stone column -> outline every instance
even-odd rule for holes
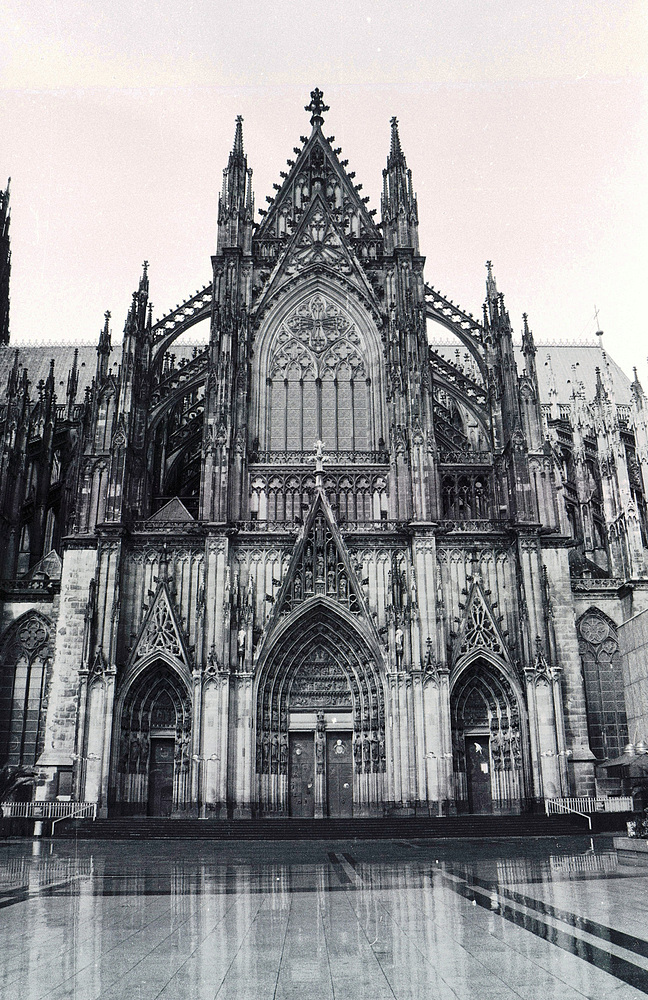
[[[38,766],[47,776],[47,781],[35,789],[38,800],[54,798],[57,786],[56,777],[59,768],[71,769],[77,753],[83,754],[78,745],[78,713],[82,688],[81,673],[84,668],[84,652],[85,618],[90,584],[95,575],[97,555],[95,550],[85,539],[83,546],[66,548],[64,552],[61,580],[60,610],[57,625],[43,752],[38,761]]]
[[[233,769],[235,785],[234,792],[234,818],[251,818],[253,801],[257,796],[252,794],[253,780],[256,773],[256,761],[253,724],[252,697],[252,688],[253,674],[247,672],[235,675],[234,682],[236,712],[235,719],[235,758],[233,762]]]
[[[528,712],[530,761],[531,769],[532,786],[530,790],[535,800],[542,799],[543,795],[540,736],[538,725],[538,713],[536,685],[536,670],[531,667],[524,670],[525,678],[526,696]]]
[[[439,744],[441,752],[438,769],[439,801],[439,811],[448,814],[457,810],[454,805],[455,793],[453,777],[453,754],[450,697],[450,669],[444,665],[438,667],[439,701]]]

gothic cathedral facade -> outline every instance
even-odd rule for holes
[[[223,180],[212,282],[154,324],[146,265],[126,321],[119,363],[114,363],[108,313],[82,400],[78,400],[83,351],[75,353],[64,392],[57,402],[53,362],[34,391],[34,375],[11,361],[1,417],[2,615],[0,694],[0,763],[33,763],[44,776],[36,794],[98,803],[100,814],[325,817],[521,811],[549,797],[594,792],[596,758],[614,755],[627,740],[615,625],[647,603],[644,481],[648,447],[643,393],[636,379],[621,405],[603,355],[592,400],[575,388],[570,404],[541,396],[534,340],[525,317],[520,349],[489,265],[483,315],[476,319],[426,284],[418,239],[418,207],[394,118],[378,222],[323,126],[327,107],[316,89],[307,110],[312,123],[257,222],[240,118]],[[210,323],[207,348],[181,351],[179,338],[200,320]],[[455,338],[458,351],[430,346],[430,323]]]

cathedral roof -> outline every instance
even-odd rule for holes
[[[556,402],[560,404],[570,404],[574,388],[578,389],[578,383],[583,383],[585,400],[592,401],[596,392],[596,369],[602,367],[603,361],[599,342],[579,344],[553,342],[546,344],[536,343],[536,364],[541,402],[551,402],[550,391],[553,382],[557,393]],[[631,401],[631,380],[613,359],[608,356],[608,362],[617,404],[629,405]],[[440,343],[430,342],[433,350],[451,363],[456,363],[457,342],[453,340]],[[516,345],[516,360],[519,373],[527,366],[520,346]],[[463,358],[465,351],[462,347],[460,353]]]
[[[68,374],[73,364],[75,350],[78,350],[78,386],[76,398],[78,403],[82,401],[86,388],[89,388],[96,373],[97,353],[96,344],[18,344],[0,345],[0,401],[4,398],[9,374],[13,367],[17,350],[19,369],[27,368],[30,385],[30,395],[34,399],[39,381],[47,379],[50,367],[50,361],[54,359],[55,391],[59,403],[65,402],[65,398]],[[170,351],[176,357],[176,365],[183,359],[191,360],[195,345],[175,342]],[[121,361],[121,343],[113,345],[108,368],[112,366],[115,373]]]
[[[81,344],[58,345],[48,344],[0,345],[0,399],[4,397],[8,377],[14,363],[15,351],[19,350],[19,366],[27,368],[33,399],[38,381],[47,379],[51,358],[55,364],[55,390],[59,404],[64,401],[68,373],[72,367],[75,349],[78,350],[78,384],[77,401],[82,401],[85,389],[91,385],[96,369],[97,353],[95,345]],[[557,392],[556,403],[570,404],[575,381],[583,383],[585,399],[593,400],[596,390],[596,368],[602,365],[600,345],[595,342],[591,344],[576,344],[563,343],[537,344],[536,362],[541,400],[549,403],[552,380]],[[625,405],[631,402],[630,379],[609,355],[608,363],[617,403]],[[183,359],[190,360],[195,348],[195,344],[184,344],[176,341],[171,350],[178,365]],[[435,351],[451,362],[455,362],[457,342],[431,343]],[[116,371],[121,359],[121,344],[114,344],[110,361]],[[520,348],[516,347],[518,370],[523,370],[526,364]]]
[[[540,394],[542,402],[548,402],[553,372],[553,380],[557,393],[557,402],[566,404],[570,402],[575,383],[583,382],[585,399],[592,400],[596,392],[596,369],[602,367],[603,363],[599,342],[574,345],[567,343],[536,344],[536,363]],[[617,404],[631,404],[631,380],[613,359],[608,356],[607,360],[614,390]],[[517,348],[517,362],[519,371],[526,367],[521,349]]]

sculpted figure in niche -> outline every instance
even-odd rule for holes
[[[243,659],[245,655],[246,647],[246,631],[244,628],[240,628],[237,635],[237,645],[239,658]]]
[[[305,586],[306,592],[312,592],[313,588],[313,574],[311,570],[307,569],[305,573]]]
[[[395,632],[395,649],[397,661],[401,662],[402,658],[404,649],[404,633],[402,628],[398,627]]]

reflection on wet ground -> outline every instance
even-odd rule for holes
[[[609,839],[576,837],[556,840],[466,841],[223,842],[187,841],[114,842],[18,841],[0,843],[0,996],[88,1000],[190,1000],[282,998],[356,1000],[363,998],[462,998],[631,998],[648,994],[648,870],[619,864]]]

